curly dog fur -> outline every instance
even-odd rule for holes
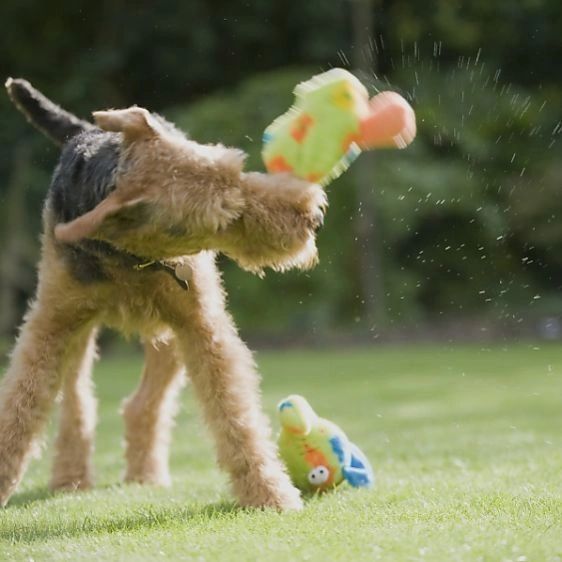
[[[241,505],[296,509],[302,504],[279,459],[260,405],[259,378],[252,355],[240,338],[225,305],[225,296],[214,255],[221,251],[245,269],[260,274],[266,266],[281,271],[291,268],[310,268],[318,261],[314,234],[321,223],[327,200],[321,187],[287,176],[243,172],[244,153],[221,145],[201,145],[189,139],[164,119],[139,107],[94,113],[95,125],[79,119],[56,106],[24,80],[9,80],[6,85],[10,96],[29,121],[63,148],[44,207],[44,227],[37,293],[27,313],[7,371],[0,385],[0,504],[5,505],[19,483],[58,394],[62,392],[60,427],[56,441],[51,486],[56,489],[81,489],[93,485],[91,460],[96,420],[96,404],[91,376],[98,325],[108,325],[127,333],[138,333],[145,344],[145,366],[140,385],[123,406],[126,434],[126,481],[167,485],[169,481],[168,450],[176,396],[186,369],[215,441],[219,465],[228,472],[234,493]]]

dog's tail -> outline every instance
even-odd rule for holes
[[[5,84],[9,96],[14,104],[25,116],[27,120],[56,144],[61,146],[68,140],[83,131],[94,128],[94,125],[80,119],[64,110],[48,99],[25,80],[8,78]]]

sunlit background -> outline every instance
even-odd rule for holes
[[[293,88],[299,81],[338,65],[355,71],[372,92],[394,89],[410,100],[418,115],[418,138],[406,151],[378,152],[364,159],[329,187],[330,209],[319,237],[321,264],[309,273],[269,274],[262,280],[221,259],[232,311],[245,337],[261,345],[361,343],[404,340],[562,339],[562,139],[562,4],[557,0],[474,0],[462,3],[449,0],[309,0],[305,2],[174,0],[156,2],[3,0],[0,7],[1,30],[0,75],[24,77],[66,108],[84,117],[96,109],[139,104],[173,119],[196,140],[236,145],[249,152],[248,169],[264,169],[259,156],[262,130],[291,104]],[[36,283],[35,264],[38,258],[41,208],[58,151],[26,123],[2,93],[0,103],[0,350],[7,351]]]

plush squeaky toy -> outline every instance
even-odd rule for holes
[[[297,85],[294,91],[295,103],[286,113],[276,119],[264,132],[262,156],[267,172],[288,172],[300,178],[325,185],[342,174],[363,150],[378,148],[404,148],[412,142],[416,133],[415,113],[406,100],[395,92],[386,91],[378,94],[369,100],[367,90],[355,76],[344,69],[335,68]]]
[[[374,482],[374,472],[368,460],[361,450],[349,440],[345,433],[334,423],[319,417],[314,411],[306,399],[299,395],[290,395],[278,404],[278,412],[281,424],[281,429],[278,440],[280,454],[287,467],[290,476],[294,484],[303,492],[321,492],[336,488],[340,484],[346,480],[352,487],[370,487]]]

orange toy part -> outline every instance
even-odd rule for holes
[[[296,119],[295,123],[290,133],[297,143],[302,143],[308,132],[314,123],[314,119],[309,114],[305,113]]]
[[[284,157],[279,155],[270,160],[267,164],[267,169],[273,173],[286,172],[292,172],[293,170],[292,166],[288,163]]]
[[[369,103],[369,113],[367,117],[360,120],[360,131],[357,142],[361,149],[382,148],[404,148],[411,143],[416,134],[416,123],[414,111],[402,96],[394,92],[382,92],[371,99]]]

